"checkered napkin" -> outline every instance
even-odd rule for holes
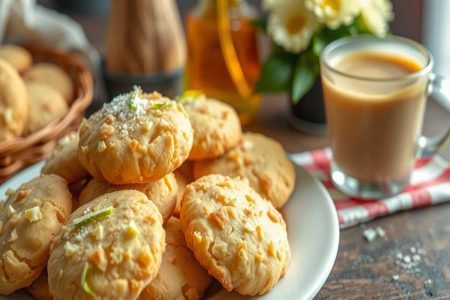
[[[293,161],[307,170],[314,176],[321,181],[330,194],[334,202],[336,208],[341,229],[356,225],[381,216],[392,214],[398,211],[411,209],[428,206],[445,202],[450,202],[450,163],[437,155],[433,157],[417,160],[411,178],[410,184],[406,190],[400,194],[392,197],[373,200],[363,200],[347,196],[336,189],[333,185],[329,174],[330,170],[331,152],[330,148],[325,148],[291,155]]]

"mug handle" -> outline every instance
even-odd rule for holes
[[[431,74],[429,83],[428,88],[428,97],[435,95],[431,97],[450,112],[450,80],[444,77],[433,74]],[[430,156],[435,155],[448,141],[450,144],[450,125],[449,127],[444,135],[436,137],[430,137],[420,136],[418,140],[418,150],[416,155],[418,158]]]

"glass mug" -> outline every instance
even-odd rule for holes
[[[413,166],[416,158],[435,154],[442,144],[450,137],[450,127],[445,135],[439,138],[427,138],[421,135],[426,100],[430,96],[436,96],[450,103],[450,85],[448,81],[431,73],[433,62],[432,56],[423,46],[409,39],[394,36],[383,39],[365,36],[340,39],[330,44],[324,50],[321,57],[321,76],[330,143],[333,154],[330,173],[332,180],[336,188],[348,195],[366,199],[386,197],[398,194],[408,185]],[[377,68],[373,69],[374,65],[364,65],[353,64],[352,56],[365,54],[377,57],[397,58],[404,63],[414,63],[418,68],[404,74],[390,75],[392,70],[387,70],[385,74],[373,75]]]

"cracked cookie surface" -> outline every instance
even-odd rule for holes
[[[78,153],[80,161],[93,177],[105,180],[113,184],[124,184],[149,182],[157,180],[179,167],[187,158],[192,147],[193,133],[189,118],[182,105],[162,96],[158,93],[146,94],[137,89],[131,93],[118,96],[89,118],[82,122],[80,129],[80,139]]]
[[[228,291],[234,290],[241,294],[250,296],[261,295],[271,290],[285,272],[290,258],[290,252],[285,223],[280,213],[274,208],[272,204],[264,199],[250,187],[246,181],[239,179],[234,179],[220,175],[208,175],[187,186],[181,204],[181,212],[180,217],[186,241],[189,247],[194,253],[197,259],[223,286]]]
[[[162,258],[162,263],[157,276],[152,281],[143,291],[138,300],[168,300],[183,299],[192,300],[201,298],[204,292],[211,282],[211,277],[203,267],[199,264],[191,250],[187,247],[179,219],[173,217],[165,224],[166,236],[166,248]]]
[[[194,132],[194,137],[193,146],[189,156],[189,160],[200,160],[213,158],[221,155],[238,144],[242,137],[242,132],[240,122],[237,114],[232,107],[220,101],[213,99],[207,99],[203,97],[196,100],[181,102],[189,116]]]
[[[177,200],[176,205],[174,211],[174,215],[179,217],[180,211],[181,202],[183,195],[185,189],[187,185],[193,181],[192,177],[188,178],[181,172],[180,172],[178,168],[174,173],[177,183],[178,187]]]
[[[59,231],[71,212],[71,195],[64,179],[56,175],[42,175],[24,184],[15,191],[8,191],[9,196],[7,200],[0,203],[0,294],[9,294],[18,289],[27,286],[37,278],[46,265],[49,255],[50,244]]]
[[[27,289],[28,291],[32,296],[35,300],[53,300],[53,296],[50,294],[48,282],[48,276],[47,271],[48,270],[44,269],[39,276]]]
[[[174,174],[171,173],[158,180],[150,183],[119,185],[113,185],[107,182],[92,178],[82,191],[79,197],[79,206],[83,205],[104,194],[121,190],[137,190],[142,192],[155,204],[162,215],[164,221],[168,220],[174,211],[177,203],[178,187],[177,181]]]
[[[76,210],[71,216],[55,240],[53,249],[47,266],[50,291],[56,299],[90,299],[94,297],[98,299],[136,299],[144,288],[157,274],[165,247],[165,234],[162,224],[162,217],[157,208],[142,192],[131,190],[124,190],[106,194],[97,198]]]
[[[245,133],[242,141],[239,146],[235,147],[224,155],[216,159],[194,162],[193,170],[194,178],[196,179],[209,174],[221,174],[225,176],[247,178],[252,187],[265,198],[271,201],[276,208],[280,208],[285,204],[292,192],[295,184],[295,170],[292,162],[287,159],[283,148],[280,143],[261,134],[249,133]]]
[[[63,137],[58,141],[57,145],[50,156],[45,162],[42,173],[47,174],[56,174],[66,179],[70,183],[74,183],[83,179],[89,176],[89,174],[81,164],[78,158],[78,147],[79,139],[78,132],[73,132]]]

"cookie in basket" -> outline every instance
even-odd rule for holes
[[[251,186],[265,198],[271,201],[276,208],[282,207],[289,198],[293,190],[295,182],[295,172],[293,164],[286,158],[286,154],[280,143],[261,134],[249,133],[245,133],[241,144],[237,147],[231,150],[221,157],[216,159],[195,162],[193,168],[194,178],[196,179],[209,174],[220,174],[233,177],[247,178]]]
[[[45,268],[39,276],[27,289],[28,291],[32,296],[35,300],[53,300],[53,298],[51,294],[50,294],[48,282],[48,276],[46,268]]]
[[[22,74],[29,69],[32,64],[33,60],[31,54],[25,48],[15,45],[2,45],[0,48],[0,59],[5,61],[9,63],[12,67]]]
[[[199,264],[194,255],[187,246],[184,238],[179,219],[173,217],[165,224],[166,236],[166,248],[162,258],[162,263],[157,276],[152,281],[143,291],[139,297],[139,300],[168,299],[199,299],[203,296],[204,292],[211,282],[211,277],[205,269]]]
[[[29,109],[28,98],[25,85],[18,73],[11,65],[4,61],[0,60],[0,142],[13,139],[21,135],[24,131],[27,120]]]
[[[234,290],[241,294],[252,296],[261,295],[271,290],[285,272],[290,259],[290,252],[285,223],[280,213],[274,208],[272,204],[264,199],[243,180],[217,175],[208,175],[187,186],[181,204],[181,212],[180,217],[186,241],[198,260],[223,286],[228,291]]]
[[[137,88],[132,92],[118,96],[81,124],[80,131],[79,158],[83,166],[90,172],[92,176],[116,184],[141,183],[155,181],[170,173],[180,166],[187,158],[192,147],[193,133],[189,119],[181,104],[175,102],[156,93],[148,94]]]
[[[52,122],[61,118],[68,112],[69,108],[62,95],[56,90],[48,85],[37,82],[26,82],[26,87],[30,110],[25,128],[24,135],[28,135],[41,129],[48,125]]]
[[[237,114],[232,107],[224,103],[214,99],[208,99],[203,95],[192,92],[186,92],[179,100],[183,105],[189,116],[194,132],[194,140],[192,149],[189,156],[189,160],[200,160],[212,158],[220,156],[230,149],[236,146],[240,141],[242,137],[241,125]]]
[[[19,289],[27,286],[37,278],[46,265],[49,255],[50,245],[54,237],[59,231],[71,212],[71,196],[65,180],[57,175],[43,175],[24,184],[16,191],[10,191],[8,199],[0,204],[0,226],[1,230],[0,239],[0,294],[7,295]]]
[[[74,85],[70,76],[63,69],[58,66],[54,64],[41,62],[41,63],[34,64],[24,76],[25,81],[30,82],[39,82],[45,84],[58,91],[64,98],[68,105],[72,103],[74,99]]]
[[[150,183],[137,184],[119,185],[113,185],[107,182],[99,180],[94,178],[90,180],[86,187],[82,191],[79,198],[79,206],[83,205],[104,194],[121,190],[137,190],[142,192],[155,204],[162,215],[164,221],[168,220],[172,214],[175,208],[177,200],[178,185],[174,174],[171,173],[158,180]]]
[[[165,234],[162,224],[162,218],[157,208],[142,192],[130,190],[123,190],[101,196],[76,210],[56,238],[50,256],[47,267],[50,291],[56,300],[61,299],[90,299],[94,298],[109,299],[136,299],[144,287],[148,285],[158,272],[165,247]]]
[[[45,164],[42,170],[42,173],[47,174],[56,174],[66,179],[70,183],[74,183],[83,179],[89,176],[89,174],[81,164],[78,158],[78,147],[79,139],[78,132],[72,132],[61,138],[58,142],[50,157],[46,159]]]

